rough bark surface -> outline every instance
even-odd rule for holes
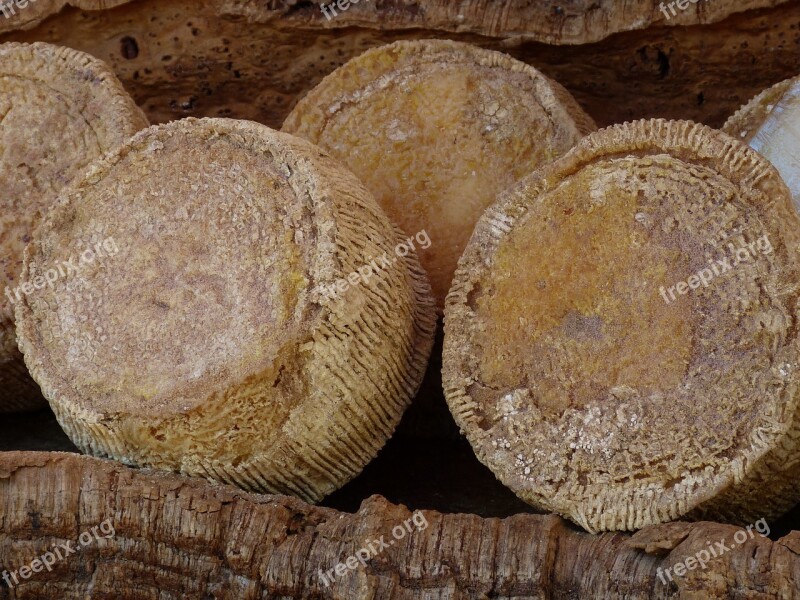
[[[220,15],[241,16],[252,22],[284,22],[296,26],[341,29],[354,26],[379,29],[404,29],[421,28],[457,32],[467,32],[490,36],[515,36],[551,44],[579,44],[598,41],[617,32],[645,28],[659,22],[674,26],[712,23],[739,12],[778,5],[790,0],[716,0],[712,3],[695,0],[685,9],[661,10],[661,0],[456,0],[364,0],[360,4],[357,0],[345,11],[322,12],[320,4],[330,5],[329,0],[302,2],[295,0],[224,0],[215,3]],[[67,5],[87,10],[104,10],[135,0],[38,0],[30,0],[32,11],[22,11],[0,24],[0,31],[10,31],[34,26]]]
[[[190,0],[138,0],[113,8],[89,12],[67,6],[38,25],[0,19],[0,28],[20,29],[0,36],[0,41],[48,41],[84,50],[109,63],[154,124],[186,116],[223,116],[250,119],[278,128],[296,101],[333,70],[366,49],[401,39],[449,38],[503,51],[532,65],[567,88],[600,126],[643,117],[685,118],[718,127],[745,101],[774,83],[795,75],[800,58],[800,3],[771,0],[702,0],[667,21],[658,9],[658,2],[608,0],[553,2],[535,0],[454,2],[364,0],[328,22],[315,3]],[[17,15],[26,18],[47,4],[60,8],[64,0],[38,0]],[[579,45],[546,45],[566,41]]]
[[[48,17],[57,13],[65,7],[70,6],[85,10],[103,10],[124,4],[132,0],[30,0],[21,7],[13,2],[6,4],[6,9],[3,13],[4,18],[0,25],[0,32],[29,29],[36,26]]]
[[[392,529],[413,516],[408,510],[375,496],[365,501],[356,515],[311,506],[291,497],[251,495],[229,487],[173,475],[134,470],[109,461],[62,453],[11,452],[0,454],[0,561],[2,568],[13,572],[61,544],[72,542],[77,551],[11,589],[0,583],[0,598],[163,598],[333,598],[340,599],[503,598],[519,600],[531,598],[800,598],[800,532],[793,532],[776,542],[757,535],[708,563],[664,584],[656,573],[720,541],[730,547],[738,528],[711,523],[675,523],[647,528],[632,536],[618,533],[594,535],[578,532],[556,516],[520,515],[504,519],[482,519],[476,516],[423,512],[428,527],[418,528],[393,544]],[[325,586],[319,575],[383,536],[388,547]],[[110,518],[114,535],[82,545],[80,535]]]

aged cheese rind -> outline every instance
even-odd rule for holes
[[[20,344],[30,369],[72,441],[87,453],[232,483],[246,489],[293,494],[317,502],[358,473],[388,439],[421,381],[433,340],[435,312],[428,282],[412,251],[404,257],[394,251],[403,238],[358,180],[310,143],[251,122],[216,119],[188,119],[146,129],[113,154],[93,164],[86,176],[68,190],[37,232],[27,254],[25,277],[31,280],[64,254],[113,236],[120,253],[97,262],[66,284],[26,300],[17,310]],[[389,259],[374,275],[333,294],[330,287],[383,256]]]
[[[794,77],[778,83],[758,94],[732,115],[724,125],[722,130],[737,139],[747,144],[771,161],[781,174],[791,191],[796,209],[800,210],[800,131],[800,77]]]
[[[542,164],[562,155],[596,126],[565,89],[530,66],[501,53],[447,40],[402,41],[367,51],[327,76],[322,82],[297,104],[283,125],[283,130],[301,136],[321,146],[349,167],[363,181],[393,221],[410,236],[424,230],[432,241],[419,257],[430,276],[434,294],[441,310],[458,260],[481,213],[501,191]]]
[[[774,168],[757,153],[723,133],[689,122],[650,120],[615,126],[590,135],[560,160],[533,173],[499,198],[482,218],[462,258],[446,305],[443,377],[447,402],[478,456],[518,496],[543,510],[558,512],[591,531],[633,529],[682,517],[715,516],[744,523],[777,517],[800,500],[797,486],[799,448],[797,311],[800,225],[787,188]],[[729,269],[720,266],[711,281],[671,298],[668,290],[750,243],[755,244],[752,256]]]
[[[4,192],[0,201],[0,361],[0,413],[36,408],[45,405],[38,388],[28,374],[17,346],[13,322],[13,302],[17,301],[24,246],[47,208],[55,201],[60,190],[98,156],[111,150],[148,125],[147,120],[106,64],[85,53],[63,47],[39,42],[31,44],[9,43],[0,45],[0,113],[3,117],[0,126],[0,186]]]

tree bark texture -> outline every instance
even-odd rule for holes
[[[614,33],[645,28],[660,22],[673,26],[713,23],[739,12],[775,6],[789,0],[718,0],[713,3],[693,2],[684,9],[661,7],[661,0],[456,0],[366,0],[362,3],[354,2],[345,10],[321,11],[320,5],[330,5],[327,1],[269,0],[218,0],[204,4],[213,5],[220,15],[242,16],[254,22],[284,22],[301,27],[341,29],[353,26],[380,29],[404,29],[419,28],[458,32],[469,32],[494,37],[516,36],[551,44],[581,44],[598,41]],[[138,0],[31,0],[27,10],[0,23],[0,31],[31,28],[63,8],[70,6],[89,11],[104,10]]]
[[[72,2],[69,7],[64,0],[36,0],[9,19],[0,19],[0,41],[46,41],[87,51],[109,63],[154,124],[185,116],[223,116],[256,120],[278,128],[296,101],[331,71],[368,48],[400,39],[450,38],[505,52],[536,67],[566,87],[601,126],[643,117],[686,118],[717,126],[757,92],[796,73],[800,59],[800,3],[775,0],[701,0],[666,20],[656,0],[568,0],[560,2],[533,0],[496,1],[364,0],[328,21],[316,2],[233,0],[135,0],[119,5],[121,0]]]
[[[77,550],[11,589],[0,584],[0,598],[104,598],[121,600],[153,598],[315,598],[338,599],[375,598],[407,599],[662,598],[800,598],[800,531],[773,542],[757,534],[707,563],[664,585],[657,574],[719,541],[730,547],[739,528],[713,523],[674,523],[646,528],[633,535],[617,533],[592,535],[576,530],[556,516],[519,515],[503,519],[485,519],[470,515],[422,511],[427,527],[411,527],[413,531],[395,540],[394,528],[414,517],[405,507],[393,505],[377,495],[366,500],[356,515],[315,507],[289,497],[246,494],[234,488],[169,474],[131,469],[113,462],[65,453],[9,452],[0,454],[0,564],[11,573],[69,541]],[[371,544],[378,551],[354,568],[343,567],[328,587],[320,576]],[[110,519],[115,535],[83,545],[80,535]],[[387,547],[378,549],[381,536]]]

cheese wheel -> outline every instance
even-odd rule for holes
[[[793,208],[789,191],[774,168],[754,151],[725,134],[694,123],[654,120],[615,126],[590,135],[564,157],[525,178],[485,212],[461,260],[446,305],[443,376],[447,402],[479,458],[522,499],[544,510],[557,512],[590,531],[635,529],[673,519],[711,516],[744,523],[780,515],[800,500],[800,444],[798,306],[800,291],[800,220]]]
[[[222,119],[188,119],[150,128],[138,134],[116,152],[94,163],[84,178],[68,189],[34,236],[26,254],[24,279],[33,282],[74,256],[88,259],[73,273],[17,305],[18,332],[25,359],[65,431],[82,451],[124,462],[218,480],[252,490],[291,494],[316,502],[357,474],[389,438],[422,378],[435,331],[435,310],[427,281],[414,252],[357,179],[311,143],[254,123]]]
[[[758,94],[731,116],[722,128],[723,131],[749,145],[769,160],[778,170],[791,191],[796,209],[800,211],[800,77],[795,77],[778,83]]]
[[[0,44],[0,185],[4,192],[0,198],[0,284],[3,288],[0,303],[0,413],[46,406],[45,402],[24,366],[17,345],[13,321],[14,304],[20,302],[25,295],[39,293],[35,288],[22,288],[19,276],[22,268],[23,250],[41,217],[57,197],[59,191],[97,157],[118,146],[137,131],[147,126],[146,119],[107,65],[85,53],[39,42],[31,44],[10,43]]]
[[[484,50],[467,44],[440,40],[402,41],[367,51],[333,72],[296,105],[282,129],[318,144],[351,169],[365,184],[388,214],[407,234],[431,240],[419,259],[429,274],[437,303],[442,310],[457,262],[481,213],[502,191],[535,168],[565,153],[584,135],[596,127],[565,89],[528,65],[499,52]]]

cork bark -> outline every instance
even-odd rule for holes
[[[131,0],[28,0],[27,4],[23,0],[21,5],[15,2],[4,3],[6,10],[2,12],[3,18],[0,22],[0,32],[29,29],[39,24],[48,17],[58,13],[63,8],[71,6],[78,9],[99,11],[124,4]]]
[[[313,506],[289,497],[255,495],[181,476],[134,470],[109,461],[62,453],[10,452],[0,454],[0,565],[11,574],[59,544],[70,542],[80,549],[11,589],[0,583],[0,598],[113,598],[120,600],[139,598],[313,598],[348,599],[491,598],[520,600],[538,598],[795,598],[800,594],[800,535],[796,531],[774,542],[758,534],[700,568],[662,584],[658,572],[720,541],[730,546],[738,528],[714,523],[675,523],[647,528],[634,535],[615,533],[592,535],[577,531],[556,516],[521,515],[500,519],[422,511],[418,527],[393,544],[392,528],[414,517],[410,511],[376,496],[367,499],[355,515]],[[388,547],[325,586],[320,575],[382,536]],[[80,535],[110,519],[114,534],[82,546]]]
[[[672,26],[689,25],[717,22],[733,14],[749,10],[775,6],[789,0],[718,0],[706,4],[704,0],[696,0],[683,9],[661,9],[659,0],[575,0],[559,3],[530,0],[461,0],[454,2],[443,0],[366,0],[352,3],[347,9],[323,12],[319,5],[331,5],[329,1],[298,2],[294,0],[226,0],[214,3],[220,14],[243,17],[254,22],[285,22],[294,26],[341,29],[353,26],[381,29],[399,29],[424,28],[458,32],[469,32],[490,36],[516,36],[551,44],[580,44],[598,41],[617,32],[640,29],[662,22]],[[30,4],[0,24],[0,32],[33,26],[67,6],[89,11],[112,8],[136,0],[29,0]]]
[[[655,0],[542,2],[536,0],[452,2],[448,1],[364,0],[328,22],[316,2],[176,0],[138,0],[102,10],[80,10],[59,0],[37,0],[11,19],[0,18],[0,41],[49,41],[87,51],[109,63],[154,124],[186,116],[216,116],[253,119],[278,129],[293,105],[326,75],[366,49],[402,39],[454,39],[505,52],[533,66],[566,87],[600,126],[646,117],[684,118],[719,127],[743,102],[773,84],[797,74],[800,42],[793,29],[800,18],[800,3],[771,0],[701,0],[667,20]],[[37,17],[33,12],[51,7]]]

